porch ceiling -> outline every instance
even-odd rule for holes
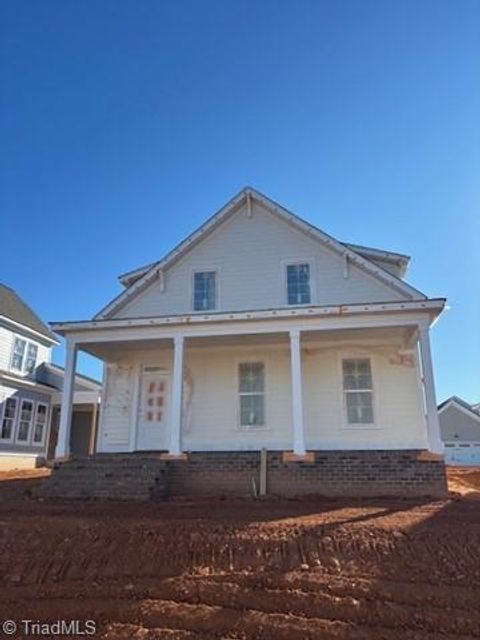
[[[414,336],[414,328],[407,326],[393,326],[391,327],[302,331],[302,344],[328,344],[332,343],[345,344],[375,343],[382,342],[395,343],[402,347],[409,346]],[[288,345],[289,341],[288,331],[267,333],[210,336],[206,337],[189,337],[185,339],[186,348],[210,348],[218,346],[232,347],[239,346],[260,346],[280,344]],[[132,351],[148,351],[168,348],[173,349],[173,339],[158,339],[100,342],[96,343],[78,344],[81,350],[103,360],[110,360]]]

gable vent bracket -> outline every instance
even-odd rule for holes
[[[253,214],[252,209],[251,195],[248,191],[246,195],[247,213],[247,218],[251,219]]]
[[[164,271],[162,270],[161,270],[158,272],[159,282],[160,291],[163,293],[165,290],[165,282]]]
[[[345,252],[343,255],[343,275],[344,279],[348,279],[349,277],[349,257],[348,253]]]

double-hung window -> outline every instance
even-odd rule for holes
[[[203,271],[194,273],[193,292],[193,307],[195,311],[202,311],[211,310],[216,308],[216,271]]]
[[[263,362],[247,362],[239,364],[238,374],[239,384],[240,428],[260,428],[265,426],[265,367]]]
[[[37,357],[38,351],[38,346],[33,343],[28,343],[26,360],[25,365],[25,371],[29,373],[33,372],[36,366]]]
[[[29,400],[22,400],[20,410],[18,427],[16,440],[20,442],[28,442],[29,440],[31,426],[32,424],[34,403]]]
[[[47,424],[47,420],[48,408],[46,404],[42,403],[37,403],[34,425],[32,441],[35,444],[43,444],[45,437],[46,430]]]
[[[12,369],[22,371],[23,367],[24,360],[27,341],[16,336],[14,342],[12,358]]]
[[[290,264],[286,266],[287,290],[288,305],[292,305],[311,304],[310,278],[310,263],[300,263],[298,264]]]
[[[2,422],[0,430],[0,440],[12,440],[16,416],[18,402],[16,398],[10,397],[4,401],[4,408]]]
[[[29,342],[23,338],[15,337],[13,347],[11,363],[11,369],[18,371],[24,371],[28,373],[32,373],[36,367],[38,352],[38,347],[35,343]]]
[[[371,365],[370,359],[366,358],[352,358],[342,360],[343,382],[343,389],[345,401],[347,421],[348,425],[372,425],[374,421],[373,396],[373,389]]]

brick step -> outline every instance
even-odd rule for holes
[[[97,498],[135,500],[146,500],[154,498],[165,498],[167,493],[167,463],[156,457],[105,455],[73,459],[55,465],[49,478],[45,479],[36,494],[43,497],[88,498]]]

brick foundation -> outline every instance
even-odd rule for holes
[[[58,465],[40,487],[39,496],[56,497],[144,500],[181,495],[230,495],[249,496],[260,490],[260,451],[245,452],[193,452],[180,459],[162,459],[161,454],[98,454],[89,458],[71,459]],[[364,451],[312,451],[308,461],[292,460],[292,456],[284,456],[282,451],[267,453],[267,494],[283,496],[316,495],[330,497],[378,497],[382,496],[443,497],[447,492],[444,460],[417,450]]]
[[[315,451],[313,462],[283,462],[281,452],[267,452],[267,493],[273,495],[295,496],[312,494],[333,497],[415,496],[444,497],[447,493],[445,466],[442,459],[423,459],[420,450],[360,450],[356,451]],[[187,461],[172,461],[168,463],[168,495],[252,495],[254,485],[258,491],[260,479],[260,451],[248,452],[199,452],[189,453]]]

